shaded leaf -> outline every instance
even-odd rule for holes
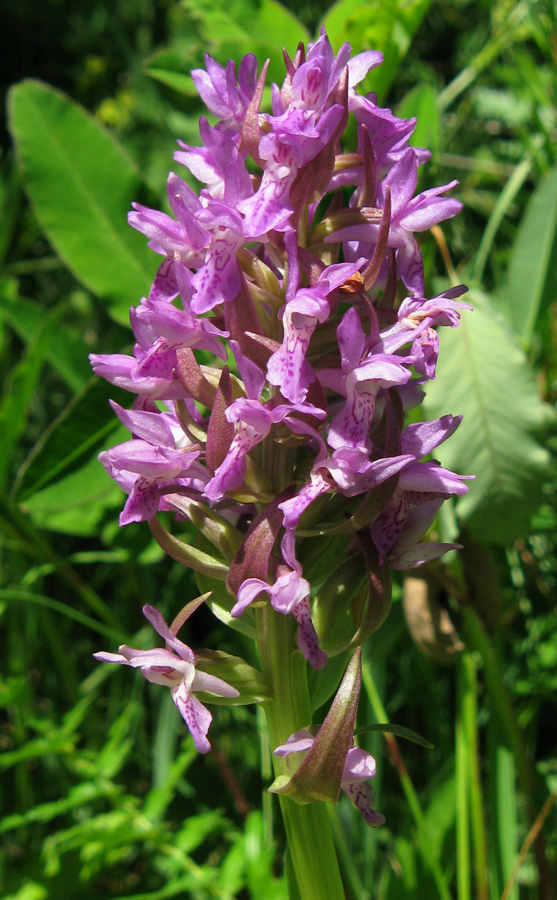
[[[31,495],[73,472],[86,462],[87,466],[92,452],[102,449],[106,444],[108,435],[118,430],[122,440],[128,439],[128,432],[120,426],[109,404],[109,398],[115,398],[118,402],[127,403],[129,399],[128,393],[94,376],[83,389],[68,405],[49,427],[19,473],[16,497],[20,502],[28,499]]]
[[[427,418],[435,418],[447,413],[464,415],[463,423],[451,438],[435,451],[442,465],[459,472],[477,475],[468,492],[456,504],[457,515],[476,540],[506,545],[516,538],[527,525],[528,517],[541,503],[541,489],[548,462],[548,454],[537,439],[551,417],[550,408],[540,400],[535,378],[522,351],[504,321],[496,312],[488,295],[474,289],[469,295],[475,311],[463,313],[459,329],[442,329],[437,377],[428,387],[424,405]]]
[[[411,729],[391,723],[385,724],[373,724],[366,726],[359,727],[354,730],[354,735],[358,735],[370,732],[379,732],[391,734],[411,741],[427,749],[433,749],[434,745]]]
[[[107,508],[116,507],[123,502],[123,493],[107,473],[94,455],[85,465],[30,496],[21,505],[21,509],[30,515],[35,525],[51,531],[80,536],[92,536],[97,534]]]
[[[73,391],[79,390],[91,378],[91,371],[87,358],[82,337],[73,333],[70,328],[59,322],[57,327],[49,334],[49,340],[43,343],[44,358]],[[28,343],[43,325],[50,311],[33,300],[18,295],[16,281],[5,281],[0,284],[0,315],[23,342]]]

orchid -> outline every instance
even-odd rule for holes
[[[261,664],[255,701],[208,670],[151,606],[143,612],[166,642],[166,649],[143,651],[121,646],[118,653],[96,653],[97,659],[140,668],[148,680],[167,685],[199,751],[207,752],[210,715],[195,693],[208,691],[225,702],[263,702],[277,759],[304,752],[298,789],[295,774],[281,801],[292,805],[336,799],[341,787],[371,826],[385,821],[373,808],[375,760],[352,743],[361,676],[359,647],[386,616],[390,602],[390,573],[434,560],[460,545],[427,538],[442,503],[468,491],[468,477],[442,468],[430,455],[460,425],[457,410],[432,422],[420,421],[419,406],[428,380],[434,378],[439,350],[438,327],[458,327],[465,287],[458,286],[426,299],[421,250],[415,235],[457,214],[461,202],[445,195],[457,182],[416,193],[419,168],[430,154],[408,146],[416,120],[401,120],[356,89],[368,71],[381,63],[381,54],[371,50],[351,59],[348,43],[335,56],[324,29],[316,42],[285,57],[286,74],[282,85],[273,84],[271,111],[261,110],[267,72],[251,55],[223,67],[208,55],[192,77],[216,122],[200,121],[200,148],[181,143],[175,157],[202,185],[197,193],[173,172],[167,181],[171,215],[135,204],[128,221],[163,259],[150,289],[130,315],[135,341],[133,354],[95,355],[90,359],[97,374],[136,395],[133,409],[113,408],[132,439],[100,454],[102,464],[128,495],[119,523],[148,522],[156,541],[175,559],[219,585],[208,604],[225,625],[244,624],[256,637]],[[287,839],[300,850],[294,862],[299,895],[317,900],[343,895],[328,823],[318,812],[317,865],[303,847],[305,805],[285,815]],[[312,737],[309,669],[322,670],[333,656],[357,647],[317,738]],[[340,141],[352,116],[358,136],[357,153],[342,153]],[[337,635],[327,625],[336,621],[335,602],[348,612]],[[199,542],[179,534],[185,519],[196,529]],[[233,676],[248,664],[238,659],[225,663]]]

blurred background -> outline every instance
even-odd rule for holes
[[[420,191],[458,178],[463,213],[422,238],[428,296],[463,280],[475,307],[458,329],[442,335],[438,378],[426,395],[425,415],[464,414],[464,424],[438,458],[447,467],[478,476],[469,494],[444,512],[434,530],[445,540],[461,539],[466,548],[452,559],[398,577],[391,616],[365,649],[360,726],[389,720],[423,735],[433,749],[387,735],[365,733],[360,741],[378,757],[377,805],[388,822],[372,833],[343,802],[332,812],[348,897],[357,900],[550,900],[555,890],[557,817],[551,798],[557,793],[557,506],[554,463],[557,332],[557,22],[552,0],[341,0],[337,4],[238,0],[4,0],[0,17],[1,88],[7,103],[0,155],[0,622],[2,653],[0,683],[0,897],[4,900],[161,900],[165,898],[286,900],[280,823],[268,795],[260,812],[271,769],[255,708],[215,708],[211,756],[199,758],[169,696],[126,671],[97,665],[91,653],[149,640],[140,611],[147,602],[171,616],[198,592],[192,573],[163,556],[144,525],[117,526],[124,496],[97,461],[97,452],[126,438],[108,406],[109,396],[128,406],[129,396],[91,376],[87,353],[130,352],[129,308],[147,291],[159,260],[125,221],[132,199],[166,210],[165,184],[177,138],[196,145],[201,107],[189,74],[208,51],[221,62],[252,52],[271,61],[268,81],[282,81],[282,46],[293,54],[299,40],[312,40],[324,21],[334,49],[348,39],[354,50],[381,49],[387,60],[364,84],[400,116],[419,117],[412,144],[431,148],[433,161],[421,169]],[[188,626],[187,642],[254,658],[250,645],[201,608]]]

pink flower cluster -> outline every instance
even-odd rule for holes
[[[201,147],[181,145],[174,158],[202,185],[197,193],[174,172],[167,179],[171,216],[136,204],[128,219],[163,259],[148,294],[130,314],[136,344],[132,355],[92,355],[96,373],[136,395],[133,409],[113,408],[133,438],[101,454],[102,464],[128,495],[119,523],[152,520],[160,510],[191,518],[230,569],[231,616],[240,616],[253,601],[268,601],[280,613],[293,615],[298,623],[298,645],[313,667],[321,668],[327,660],[314,626],[311,601],[317,582],[311,549],[317,539],[327,548],[327,531],[345,534],[343,549],[335,542],[338,566],[344,564],[365,536],[368,569],[408,568],[443,555],[452,545],[423,540],[445,498],[466,492],[465,478],[441,467],[430,455],[460,424],[458,415],[405,426],[404,413],[420,405],[423,383],[434,376],[439,347],[436,326],[458,326],[462,286],[428,300],[424,295],[423,260],[416,234],[456,214],[462,205],[445,194],[456,182],[416,194],[418,168],[430,156],[409,144],[416,121],[400,119],[355,88],[382,61],[381,53],[369,51],[351,58],[348,43],[335,56],[325,32],[306,51],[301,44],[292,60],[285,52],[286,76],[281,86],[272,84],[272,112],[260,112],[267,66],[258,75],[254,56],[224,67],[206,55],[206,70],[193,71],[193,79],[216,124],[200,119]],[[155,656],[147,662],[191,702],[192,661],[178,649],[179,664]],[[351,153],[341,143],[350,118],[355,119],[358,147]],[[236,546],[227,557],[220,537],[228,527],[237,536]],[[112,661],[140,665],[127,651]],[[400,282],[407,297],[397,304]]]

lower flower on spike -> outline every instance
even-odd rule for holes
[[[367,752],[353,745],[348,751],[341,781],[341,787],[360,812],[367,824],[373,827],[379,826],[385,822],[384,816],[373,809],[375,798],[375,790],[367,783],[376,773],[376,763],[374,758]],[[278,747],[274,750],[274,754],[281,757],[287,756],[292,753],[307,753],[313,745],[315,738],[309,730],[303,729],[291,735],[285,744]]]
[[[151,682],[169,687],[172,697],[192,736],[197,750],[201,753],[208,753],[211,747],[206,735],[212,720],[210,712],[195,696],[195,692],[207,692],[224,697],[239,697],[238,691],[220,678],[196,669],[196,656],[188,646],[178,639],[165,622],[160,612],[150,605],[145,605],[142,611],[159,635],[166,640],[166,647],[149,650],[134,649],[126,645],[121,645],[117,654],[106,652],[94,653],[97,660],[125,665],[140,669],[145,678]]]

